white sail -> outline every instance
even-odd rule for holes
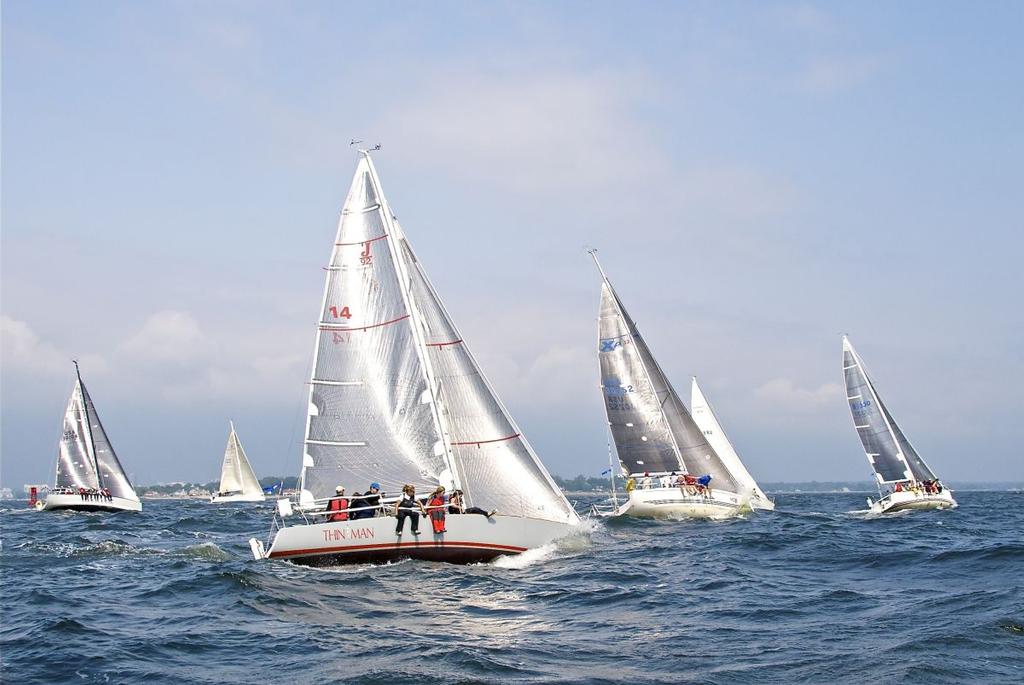
[[[362,153],[344,208],[327,272],[310,387],[302,487],[316,498],[326,497],[340,484],[353,491],[378,481],[385,492],[397,493],[403,485],[461,487],[472,505],[514,515],[573,522],[578,518],[494,393],[430,283],[384,197],[370,156]]]
[[[76,381],[65,412],[56,473],[55,484],[58,488],[80,488],[109,491],[113,497],[134,500],[138,498],[110,442],[91,398],[83,382],[76,363]]]
[[[694,420],[725,465],[730,471],[742,490],[749,493],[752,507],[774,509],[774,505],[757,484],[744,465],[721,425],[713,409],[698,384],[696,377],[693,377],[691,385],[691,402],[690,409]]]
[[[229,423],[230,429],[223,460],[219,489],[219,493],[238,493],[248,497],[262,497],[263,493],[262,487],[252,469],[232,423]]]

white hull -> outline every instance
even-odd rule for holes
[[[261,502],[265,501],[265,496],[262,494],[254,494],[248,495],[240,493],[239,494],[223,495],[215,495],[211,497],[210,502],[214,504],[238,502]]]
[[[360,520],[286,526],[278,531],[269,550],[263,553],[262,546],[254,540],[249,542],[266,558],[281,559],[308,566],[329,566],[350,563],[380,563],[409,558],[457,563],[472,563],[488,561],[498,556],[519,554],[529,549],[540,547],[572,532],[575,525],[544,520],[497,515],[489,518],[475,514],[447,515],[445,533],[433,534],[430,520],[421,516],[419,524],[420,536],[413,535],[410,522],[405,522],[403,534],[399,537],[395,530],[397,519],[391,516]]]
[[[709,497],[684,493],[679,487],[638,489],[630,493],[628,502],[621,507],[616,514],[638,517],[671,518],[722,519],[738,515],[747,503],[737,494],[720,490],[712,490]]]
[[[958,506],[949,489],[943,489],[942,493],[934,494],[907,492],[893,492],[877,501],[868,500],[870,512],[876,514],[893,513],[906,510],[921,510],[950,509]]]
[[[128,499],[117,497],[113,497],[108,500],[104,498],[84,498],[77,494],[58,494],[50,493],[43,504],[41,510],[57,510],[61,509],[83,511],[129,511],[140,512],[142,508],[142,502],[136,499]]]

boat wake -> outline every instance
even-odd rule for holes
[[[508,569],[522,569],[542,563],[555,556],[559,550],[557,543],[550,543],[537,548],[530,549],[517,555],[505,556],[500,556],[488,564],[494,567]]]

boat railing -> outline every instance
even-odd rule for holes
[[[280,499],[275,513],[275,518],[279,516],[283,527],[283,519],[293,514],[299,514],[307,525],[322,522],[323,518],[344,514],[351,518],[353,513],[360,512],[382,512],[385,516],[392,515],[395,510],[395,505],[404,498],[397,496],[381,496],[378,504],[355,506],[350,505],[342,509],[328,509],[329,502],[337,497],[329,497],[313,499],[304,499],[300,497],[294,500],[287,498]],[[441,509],[447,510],[451,505],[447,503],[433,506],[421,503],[421,507],[399,507],[399,511],[403,510],[422,513],[424,510],[429,514],[432,510]],[[348,499],[360,499],[357,497]]]

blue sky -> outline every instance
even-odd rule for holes
[[[33,3],[3,3],[2,388],[2,482],[9,486],[49,480],[76,356],[119,454],[136,482],[215,478],[231,417],[259,474],[296,474],[308,369],[325,262],[354,165],[351,137],[385,145],[375,158],[386,192],[442,297],[490,378],[548,467],[563,475],[600,472],[607,458],[594,341],[599,282],[583,246],[598,247],[605,268],[678,389],[696,373],[753,475],[760,480],[861,479],[869,475],[841,391],[840,333],[850,333],[894,414],[926,459],[946,480],[1024,480],[1022,403],[1015,389],[1024,383],[1024,329],[1020,312],[1024,169],[1024,6],[1020,3],[571,3]]]

